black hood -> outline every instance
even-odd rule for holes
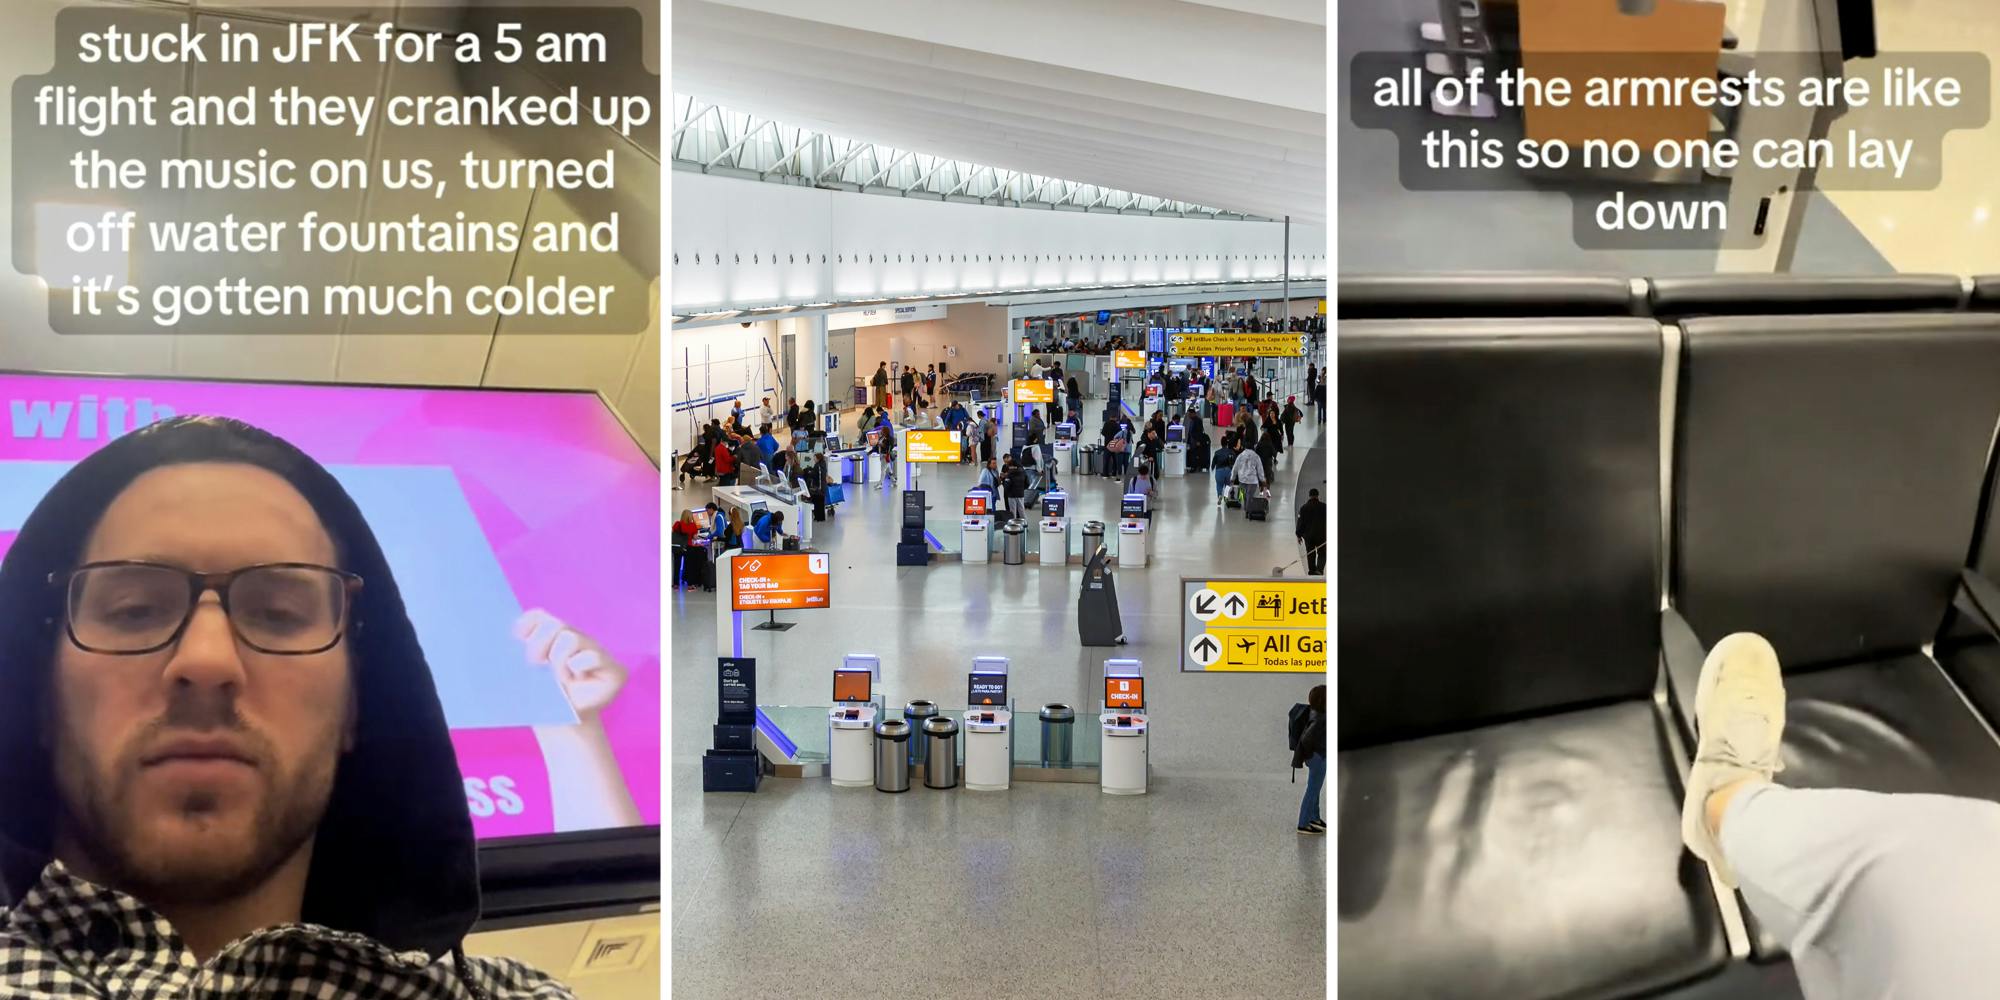
[[[167,465],[212,461],[252,464],[283,477],[307,499],[334,541],[341,567],[364,578],[347,637],[359,720],[353,748],[341,757],[326,813],[318,828],[303,909],[304,920],[366,935],[393,948],[442,955],[458,945],[479,913],[476,845],[453,746],[426,660],[380,546],[349,495],[325,469],[282,439],[234,420],[180,416],[126,435],[83,460],[59,481],[33,511],[0,566],[0,763],[0,905],[13,905],[33,886],[51,857],[57,797],[46,733],[53,658],[64,612],[62,593],[50,583],[79,564],[86,541],[110,503],[142,473]]]

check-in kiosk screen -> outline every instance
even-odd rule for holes
[[[1114,676],[1105,678],[1105,703],[1108,709],[1119,710],[1144,709],[1143,678],[1135,676]]]
[[[967,704],[971,707],[1001,707],[1007,705],[1008,675],[974,673],[969,675],[969,683]]]
[[[1179,424],[1168,425],[1166,443],[1183,443],[1185,439],[1185,428]]]
[[[1121,518],[1140,518],[1146,516],[1146,501],[1142,498],[1133,498],[1129,497],[1121,500]]]
[[[1058,496],[1052,497],[1045,495],[1040,503],[1043,517],[1058,518],[1065,515],[1066,498]]]
[[[834,674],[833,691],[833,702],[838,703],[865,703],[872,700],[872,672],[868,670],[835,670]]]
[[[989,498],[985,493],[967,494],[964,499],[964,512],[966,516],[984,516],[990,512]]]

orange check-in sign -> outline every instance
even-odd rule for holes
[[[829,556],[825,553],[801,552],[789,553],[760,552],[735,555],[731,563],[733,610],[740,611],[803,609],[823,609],[830,605],[830,573]]]
[[[1018,379],[1013,381],[1013,402],[1017,404],[1045,404],[1054,402],[1054,390],[1052,381],[1031,379]]]

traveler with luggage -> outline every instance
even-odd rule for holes
[[[1308,779],[1298,815],[1297,833],[1301,835],[1323,835],[1326,830],[1320,807],[1326,769],[1326,685],[1315,685],[1309,692],[1307,703],[1294,705],[1289,715],[1288,739],[1292,752],[1292,767],[1294,772],[1303,765],[1308,771]]]
[[[1025,518],[1025,497],[1029,484],[1029,479],[1025,469],[1010,457],[1001,477],[1007,508],[1011,518],[1020,519]]]
[[[1309,575],[1324,575],[1327,532],[1326,507],[1320,499],[1320,490],[1311,489],[1305,502],[1298,507],[1295,534],[1305,549],[1306,568]]]
[[[1212,456],[1211,463],[1217,496],[1217,506],[1223,506],[1226,502],[1233,477],[1233,464],[1236,453],[1237,436],[1231,432],[1224,434],[1221,444]]]
[[[1258,451],[1246,447],[1236,457],[1233,464],[1234,481],[1243,491],[1243,504],[1247,518],[1253,520],[1263,520],[1261,511],[1268,503],[1267,479],[1265,475],[1266,464]]]

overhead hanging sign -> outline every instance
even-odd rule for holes
[[[1221,356],[1303,357],[1307,353],[1308,335],[1285,333],[1260,334],[1250,333],[1177,333],[1169,337],[1169,353],[1174,356],[1192,357]]]
[[[1135,369],[1142,370],[1147,367],[1145,351],[1131,350],[1116,350],[1112,352],[1113,365],[1114,369]]]
[[[1328,590],[1324,580],[1269,578],[1200,579],[1182,578],[1181,670],[1186,671],[1281,672],[1317,673],[1327,671],[1327,626]]]
[[[947,306],[940,304],[897,306],[887,305],[854,311],[828,314],[825,319],[828,331],[940,319],[946,318]]]

